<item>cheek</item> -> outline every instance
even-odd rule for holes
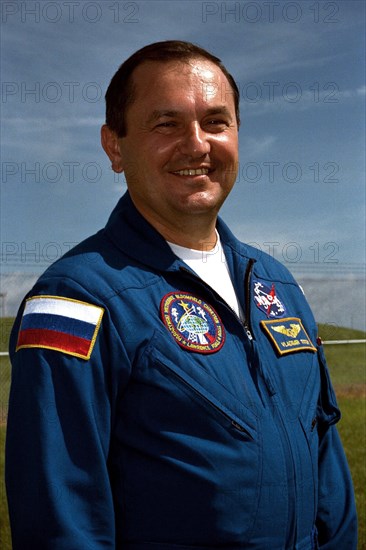
[[[220,134],[215,140],[214,146],[215,146],[219,155],[223,157],[227,157],[229,159],[238,159],[238,137],[236,136],[234,137],[231,135]]]
[[[159,137],[158,139],[154,140],[149,148],[149,153],[152,159],[159,160],[163,162],[165,161],[169,161],[174,154],[178,149],[179,144],[179,140],[170,138],[166,139]]]

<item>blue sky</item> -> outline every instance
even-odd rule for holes
[[[365,4],[364,0],[327,2],[304,0],[295,2],[247,1],[236,2],[160,1],[121,2],[99,1],[2,2],[1,74],[2,84],[2,123],[1,240],[4,271],[40,271],[53,259],[104,225],[112,208],[125,189],[124,177],[114,175],[99,142],[99,129],[104,120],[104,92],[117,67],[135,50],[153,41],[175,38],[195,42],[219,56],[237,80],[241,95],[240,170],[235,188],[222,210],[222,215],[239,238],[273,253],[297,274],[360,275],[365,263],[365,72]]]

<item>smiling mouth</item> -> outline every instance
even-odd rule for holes
[[[213,171],[206,168],[200,168],[198,169],[185,169],[177,171],[174,171],[173,174],[181,176],[193,176],[206,175],[211,171]]]

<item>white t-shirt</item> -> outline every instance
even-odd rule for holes
[[[168,244],[176,256],[180,258],[203,280],[219,294],[224,300],[236,313],[239,317],[243,318],[243,314],[234,289],[231,278],[225,255],[223,250],[218,232],[216,232],[217,240],[215,247],[211,250],[203,251],[187,248],[168,242]]]

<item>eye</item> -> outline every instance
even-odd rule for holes
[[[156,124],[153,129],[157,132],[161,134],[171,134],[177,131],[177,130],[178,125],[176,121],[169,120],[171,121],[163,121]]]
[[[212,119],[208,121],[209,126],[210,125],[227,125],[227,122],[225,120],[219,119]]]
[[[227,121],[223,119],[219,119],[215,118],[216,119],[208,119],[206,123],[206,127],[208,128],[208,131],[215,132],[220,132],[225,130],[229,125]]]
[[[159,123],[156,127],[168,128],[176,126],[174,122],[161,122],[163,123]]]

